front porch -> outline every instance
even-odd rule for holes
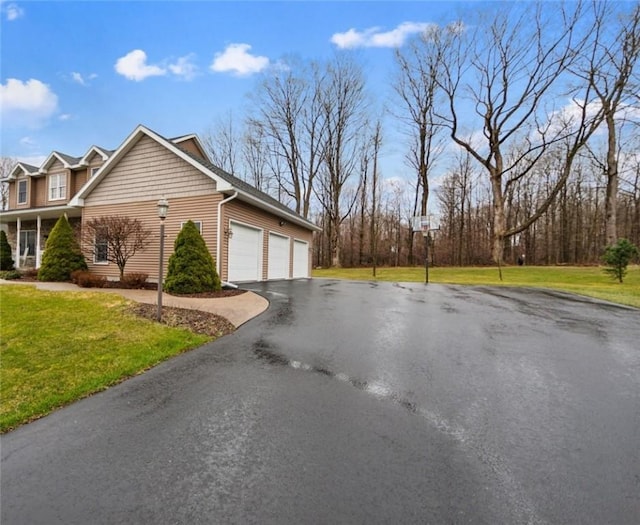
[[[4,225],[8,241],[11,247],[15,268],[19,270],[34,269],[40,268],[47,238],[61,215],[66,214],[72,227],[79,227],[81,222],[81,210],[77,208],[66,207],[46,208],[31,210],[17,210],[0,212],[0,224]]]

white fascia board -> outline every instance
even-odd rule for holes
[[[71,169],[72,167],[65,159],[60,156],[57,152],[53,151],[47,158],[41,166],[38,173],[46,174],[48,171],[48,167],[54,159],[58,159],[63,165],[65,169]]]
[[[68,205],[77,206],[83,206],[84,200],[89,194],[111,170],[132,148],[135,145],[142,135],[146,135],[169,150],[212,179],[216,182],[218,191],[228,191],[233,189],[231,185],[204,166],[178,148],[175,144],[142,125],[138,125],[111,157],[109,157],[100,169],[98,173],[89,179],[70,201]]]
[[[143,126],[140,126],[143,132],[171,151],[179,157],[215,181],[217,190],[221,192],[235,190],[232,185],[196,160],[195,159],[178,148],[175,143],[161,136],[149,129]]]
[[[81,159],[78,166],[84,167],[88,166],[88,157],[94,152],[101,156],[104,161],[108,160],[109,156],[107,155],[95,145],[92,145],[89,149]]]

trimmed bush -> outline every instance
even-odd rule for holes
[[[123,287],[133,289],[144,288],[144,284],[147,282],[148,274],[144,273],[128,273],[124,274],[120,282]]]
[[[8,241],[5,231],[1,229],[0,234],[0,270],[3,271],[14,270],[14,262],[11,255],[11,248]]]
[[[105,276],[99,276],[86,271],[75,271],[73,277],[73,282],[81,287],[88,288],[104,288],[106,284],[107,280]]]
[[[174,251],[169,260],[167,275],[164,286],[164,290],[170,293],[181,294],[190,294],[221,290],[220,279],[216,270],[214,260],[209,252],[203,239],[193,221],[188,221],[177,236],[174,247]]]
[[[87,265],[78,242],[75,237],[74,232],[65,214],[56,223],[48,238],[42,258],[42,263],[38,273],[38,280],[43,281],[69,281],[71,277],[71,273],[76,270],[87,270]]]
[[[22,275],[19,271],[14,269],[15,270],[0,271],[0,278],[6,280],[12,280],[21,279]]]

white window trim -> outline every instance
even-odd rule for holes
[[[90,178],[94,177],[97,172],[100,168],[101,167],[91,167],[89,176]]]
[[[193,222],[196,226],[197,227],[200,234],[201,235],[203,235],[203,221],[199,220],[193,220],[192,218],[191,222]],[[180,228],[182,229],[184,226],[188,221],[189,220],[185,221],[182,221],[181,224]]]
[[[17,204],[26,204],[28,201],[28,180],[24,179],[25,180],[21,180],[17,181],[17,187],[16,189],[17,193],[16,198]],[[23,182],[25,185],[24,199],[22,202],[20,199],[20,186]]]
[[[49,201],[60,200],[65,200],[67,192],[67,179],[66,174],[51,174],[49,177]],[[61,189],[64,188],[64,194],[62,194]],[[56,181],[56,185],[54,185],[54,181]],[[62,181],[65,184],[61,184]]]

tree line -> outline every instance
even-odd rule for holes
[[[206,135],[205,142],[214,162],[272,195],[324,228],[315,241],[314,264],[321,266],[393,264],[413,264],[423,261],[425,240],[411,229],[412,216],[430,216],[432,230],[427,241],[433,244],[435,264],[483,264],[510,262],[523,255],[530,264],[591,263],[598,261],[605,247],[623,236],[639,243],[640,178],[639,136],[640,104],[637,62],[640,51],[640,5],[593,1],[582,3],[515,3],[476,13],[467,20],[432,26],[395,52],[394,71],[388,76],[392,97],[377,101],[368,88],[363,65],[352,55],[341,51],[328,60],[285,59],[261,78],[249,95],[249,109],[244,117],[221,116]],[[382,172],[386,146],[403,147],[406,179],[391,179]]]

